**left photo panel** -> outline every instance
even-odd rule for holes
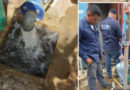
[[[78,11],[78,3],[77,5],[78,0],[70,0],[66,1],[62,0],[0,0],[0,69],[0,89],[5,90],[77,90],[78,86],[77,81],[78,83],[77,75],[78,77],[78,69],[77,71],[78,66],[77,62],[78,48]]]

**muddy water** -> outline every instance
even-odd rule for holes
[[[50,31],[38,26],[35,26],[32,31],[28,32],[29,31],[24,31],[21,26],[21,25],[16,22],[13,26],[10,33],[9,33],[8,37],[4,46],[1,50],[0,55],[0,63],[2,63],[6,65],[16,69],[20,71],[24,72],[40,77],[45,77],[50,63],[51,62],[51,58],[53,54],[56,44],[58,37],[58,33],[50,32]]]
[[[22,38],[25,43],[25,48],[27,48],[31,47],[31,48],[35,46],[37,46],[38,40],[38,38],[36,34],[33,33],[36,33],[36,29],[34,27],[33,30],[28,32],[23,30],[23,28],[21,28],[21,30]]]

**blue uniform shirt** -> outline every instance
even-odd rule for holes
[[[113,51],[120,50],[119,39],[120,38],[122,38],[122,34],[119,22],[116,20],[110,17],[108,17],[101,23],[101,27],[100,27],[103,37],[103,44],[104,50],[109,51]]]
[[[93,31],[90,25],[90,23],[89,25],[85,17],[79,22],[79,56],[85,61],[88,57],[92,59],[93,61],[98,62],[99,62],[100,59],[101,61],[101,46],[99,40],[99,33],[97,29],[97,25],[94,25],[95,32],[94,29]]]

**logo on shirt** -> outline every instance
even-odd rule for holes
[[[101,25],[101,29],[110,30],[111,30],[111,26],[107,25]]]

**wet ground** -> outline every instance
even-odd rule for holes
[[[87,70],[85,69],[83,74],[81,71],[80,69],[79,71],[79,90],[89,90],[87,80]],[[109,79],[106,77],[106,72],[103,68],[103,72],[105,72],[103,74],[106,81],[111,83],[115,80],[111,79],[113,78]],[[106,89],[101,89],[98,81],[97,80],[97,85],[99,90],[111,90],[112,87],[104,88]],[[117,77],[117,79],[118,79],[118,78]],[[117,87],[118,87],[118,86],[117,85]]]
[[[58,39],[58,33],[53,33],[43,27],[33,26],[35,27],[31,30],[33,31],[24,31],[20,25],[16,22],[13,26],[10,31],[11,31],[8,35],[8,37],[5,44],[4,45],[1,49],[0,56],[0,63],[2,63],[6,65],[16,69],[20,71],[25,72],[30,74],[35,75],[42,78],[44,77],[44,79],[48,70],[48,68],[51,62],[51,58],[53,54],[54,50],[56,46],[56,43]]]

